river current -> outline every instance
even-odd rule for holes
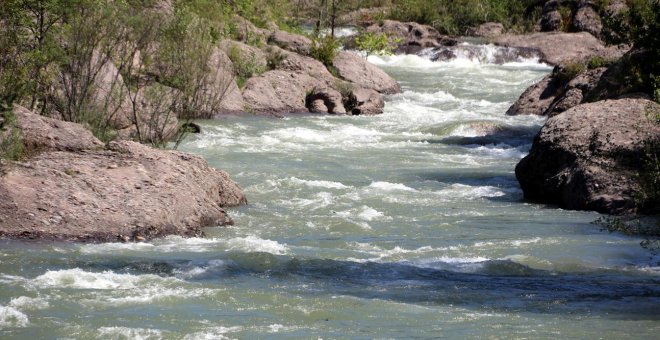
[[[297,115],[279,119],[251,116],[202,121],[203,133],[186,139],[180,149],[202,156],[213,166],[227,170],[246,192],[250,205],[229,210],[236,223],[233,227],[207,228],[205,238],[170,237],[145,243],[92,244],[0,242],[0,338],[154,339],[377,338],[558,338],[655,339],[660,333],[660,257],[639,246],[640,238],[605,232],[591,223],[600,215],[525,202],[512,169],[529,150],[533,137],[543,124],[543,118],[526,116],[508,117],[505,111],[527,86],[547,74],[551,68],[532,59],[496,65],[490,57],[496,48],[483,45],[481,56],[436,63],[419,56],[369,57],[371,61],[399,80],[404,93],[387,97],[384,115],[369,117]]]

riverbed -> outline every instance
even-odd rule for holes
[[[651,339],[660,335],[660,257],[639,246],[642,239],[603,231],[591,222],[601,215],[591,212],[578,212],[525,202],[513,170],[517,162],[526,155],[544,118],[504,115],[507,109],[527,87],[550,72],[552,68],[531,58],[498,65],[489,57],[496,48],[484,45],[481,56],[436,63],[419,56],[369,57],[371,61],[399,80],[404,93],[388,96],[383,116],[292,115],[282,119],[239,115],[201,123],[203,133],[186,139],[179,149],[205,157],[211,165],[226,170],[244,189],[250,204],[230,210],[235,226],[206,229],[206,238],[169,237],[151,242],[99,244],[0,242],[0,338],[154,339],[281,338],[566,338]]]

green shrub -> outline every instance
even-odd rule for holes
[[[554,76],[558,79],[563,83],[567,83],[573,79],[585,70],[585,64],[578,62],[572,62],[574,63],[569,63],[556,68]]]
[[[269,49],[267,52],[266,61],[266,66],[268,70],[273,70],[278,68],[281,64],[287,57],[284,53],[277,51],[273,49]]]
[[[0,107],[0,158],[17,161],[23,159],[25,155],[25,149],[20,131],[16,126],[16,118],[13,112],[10,108],[4,108]]]
[[[391,55],[395,46],[399,41],[398,39],[395,41],[390,42],[390,40],[385,33],[381,33],[377,34],[372,32],[368,32],[360,35],[356,38],[356,44],[358,49],[366,53],[366,57],[373,54],[378,55]]]
[[[312,57],[320,61],[328,67],[331,67],[338,51],[341,48],[342,44],[340,40],[336,38],[330,36],[326,36],[313,39],[312,48],[311,46],[310,54]]]
[[[229,49],[227,54],[233,64],[236,77],[236,81],[239,87],[242,88],[246,80],[254,76],[259,75],[266,71],[265,67],[261,64],[253,52],[246,56],[238,47],[232,45]]]
[[[598,56],[593,56],[587,63],[587,68],[590,69],[594,69],[603,67],[607,67],[613,64],[614,61]]]

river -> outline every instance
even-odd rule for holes
[[[211,165],[227,170],[246,192],[250,205],[229,210],[236,224],[228,228],[208,228],[206,238],[169,237],[145,243],[83,244],[0,241],[0,339],[68,338],[87,339],[350,338],[359,339],[460,338],[560,338],[656,339],[660,331],[660,258],[640,246],[640,238],[605,232],[591,222],[600,215],[525,202],[512,169],[527,152],[544,119],[526,116],[508,117],[504,113],[526,87],[552,70],[532,59],[498,65],[492,63],[493,46],[485,46],[479,59],[459,58],[449,62],[436,62],[417,56],[369,57],[400,82],[404,93],[387,97],[384,115],[369,117],[298,115],[280,119],[251,116],[202,121],[203,133],[186,139],[180,149],[205,157]]]

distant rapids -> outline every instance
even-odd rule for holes
[[[237,224],[228,228],[208,228],[206,238],[169,237],[146,243],[109,244],[31,243],[0,241],[0,337],[4,339],[46,338],[109,339],[396,338],[656,338],[660,331],[660,257],[639,246],[640,238],[604,232],[590,222],[601,215],[524,202],[514,171],[515,165],[528,151],[545,118],[504,115],[507,109],[525,89],[552,70],[533,56],[498,57],[499,47],[471,44],[467,52],[446,60],[434,60],[430,50],[420,55],[370,56],[368,60],[398,79],[404,92],[386,97],[385,114],[378,116],[297,115],[280,119],[246,115],[199,122],[203,132],[184,141],[179,149],[203,156],[211,165],[227,170],[245,191],[251,204],[229,211]]]

